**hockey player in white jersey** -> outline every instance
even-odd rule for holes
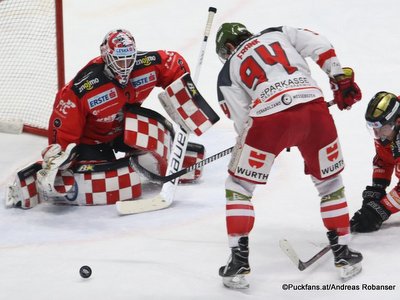
[[[218,97],[220,105],[227,116],[234,121],[234,126],[238,136],[229,166],[229,175],[226,181],[226,221],[231,255],[226,265],[221,267],[219,271],[225,285],[232,288],[245,288],[249,286],[245,277],[250,271],[248,237],[254,223],[254,212],[251,200],[256,184],[266,184],[270,171],[275,159],[281,151],[288,147],[298,147],[305,162],[305,173],[310,175],[321,199],[320,212],[334,256],[334,264],[340,271],[341,279],[347,279],[361,271],[362,254],[350,249],[348,245],[350,234],[348,209],[340,172],[345,168],[336,129],[321,90],[311,76],[310,70],[305,58],[310,57],[329,76],[336,104],[340,110],[347,109],[361,99],[361,92],[354,80],[354,71],[350,68],[342,68],[334,49],[328,40],[322,36],[309,30],[293,28],[285,26],[267,29],[257,34],[250,33],[245,26],[239,23],[224,23],[218,30],[216,38],[216,52],[224,64],[218,78]],[[301,199],[293,199],[297,204]]]

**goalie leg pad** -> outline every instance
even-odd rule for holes
[[[124,143],[133,148],[142,150],[149,153],[155,157],[159,164],[159,174],[165,175],[168,163],[167,159],[171,148],[173,133],[173,127],[171,123],[159,114],[151,110],[135,106],[131,106],[126,114],[125,119]]]
[[[78,195],[77,194],[76,204],[81,205],[101,205],[114,204],[118,201],[129,200],[135,199],[141,196],[141,184],[139,175],[129,165],[115,170],[110,170],[102,172],[95,172],[75,174],[75,179],[79,188]]]
[[[182,168],[186,168],[191,166],[204,159],[205,153],[205,149],[203,145],[195,143],[189,142],[186,151],[184,159]],[[179,182],[180,183],[189,183],[193,182],[197,180],[201,177],[203,169],[204,168],[199,168],[180,177]]]
[[[59,198],[63,199],[64,195],[68,198],[72,195],[75,182],[73,174],[70,170],[62,170],[58,171],[54,181],[54,186],[55,192],[50,196],[48,191],[43,191],[37,180],[37,173],[29,172],[24,172],[29,169],[24,169],[19,172],[15,178],[13,183],[7,187],[6,194],[6,207],[19,207],[25,209],[31,208],[44,201],[48,201],[53,202],[54,198]],[[30,166],[31,170],[32,170],[41,165],[41,161]]]
[[[42,189],[42,186],[37,183],[37,177],[36,173],[28,173],[25,178],[16,176],[14,183],[7,188],[6,193],[6,207],[19,207],[25,209],[31,208],[42,202],[46,202],[58,204],[79,205],[97,205],[114,204],[118,201],[137,199],[141,196],[141,184],[139,176],[131,166],[126,165],[113,170],[108,170],[96,172],[74,173],[70,170],[63,170],[58,172],[54,181],[54,192],[50,193]]]

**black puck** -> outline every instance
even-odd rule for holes
[[[91,268],[90,267],[85,265],[80,268],[79,273],[82,278],[89,278],[91,276],[92,272]]]

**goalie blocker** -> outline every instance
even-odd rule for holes
[[[42,202],[48,202],[73,205],[97,205],[114,204],[118,201],[130,200],[139,198],[142,193],[140,176],[129,162],[129,156],[110,162],[88,161],[77,161],[72,168],[63,170],[59,169],[53,169],[54,173],[49,172],[48,168],[42,169],[43,161],[36,162],[18,171],[12,184],[8,186],[6,193],[6,207],[13,207],[30,208]],[[136,150],[133,155],[138,155],[138,160],[142,167],[165,176],[168,155],[174,136],[172,124],[162,116],[154,111],[136,106],[127,107],[124,142]],[[184,168],[204,159],[204,146],[190,142],[184,160]],[[201,170],[196,170],[187,174],[180,182],[192,182],[201,176]],[[50,174],[54,177],[52,182],[40,179]]]
[[[188,134],[192,132],[198,136],[202,135],[206,131],[219,120],[219,116],[215,112],[201,95],[193,82],[189,73],[185,73],[185,74],[168,86],[165,91],[158,95],[160,101],[166,111],[173,121],[180,125]]]

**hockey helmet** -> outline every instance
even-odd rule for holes
[[[375,137],[383,140],[388,138],[391,134],[395,128],[396,124],[396,120],[400,115],[400,101],[396,95],[389,92],[381,91],[374,95],[368,104],[367,109],[365,116],[366,121],[369,128],[373,129]]]
[[[216,36],[216,52],[219,57],[223,62],[227,60],[231,54],[231,49],[227,48],[226,43],[230,43],[236,47],[243,41],[252,36],[252,35],[243,24],[239,23],[223,23],[218,30]]]
[[[113,30],[108,33],[107,34],[104,39],[100,46],[101,56],[106,65],[110,70],[116,79],[121,85],[125,86],[128,82],[129,76],[134,66],[136,59],[137,52],[136,47],[135,41],[132,35],[129,31],[122,29],[116,29],[118,30]]]

